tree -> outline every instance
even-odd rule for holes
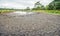
[[[47,9],[53,10],[51,9],[56,10],[60,9],[60,0],[55,0],[53,1],[49,4]]]
[[[30,10],[30,7],[27,7],[26,10]]]
[[[39,1],[35,3],[34,7],[36,8],[41,6],[40,1]]]
[[[45,8],[42,4],[41,6],[41,9],[44,10],[45,10]]]
[[[54,0],[56,5],[56,9],[60,9],[60,0]]]
[[[39,2],[41,1],[39,1],[35,3],[34,6],[33,10],[39,10],[44,9],[44,6]]]
[[[47,9],[52,10],[54,9],[54,5],[50,3],[48,6],[46,6]]]

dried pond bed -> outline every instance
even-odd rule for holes
[[[0,14],[0,36],[60,36],[59,32],[60,34],[60,15],[53,15],[40,13],[38,15],[37,13],[30,15],[25,15],[21,16],[23,15],[20,16],[16,15],[13,13],[12,15]],[[13,15],[14,15],[14,16],[13,17]]]

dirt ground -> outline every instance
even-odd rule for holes
[[[13,14],[9,15],[5,14],[0,14],[0,36],[60,36],[60,15],[54,15],[41,13],[34,13],[36,14],[26,15],[17,15]]]

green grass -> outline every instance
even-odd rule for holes
[[[0,10],[0,13],[7,13],[15,11],[16,10]]]
[[[33,12],[38,12],[50,14],[59,14],[60,16],[60,10],[33,10]]]
[[[58,10],[46,10],[47,13],[56,14],[60,14],[60,11]]]

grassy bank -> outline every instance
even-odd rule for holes
[[[56,14],[60,15],[60,10],[32,10],[32,12],[38,12],[50,14]],[[0,10],[0,13],[7,13],[14,12],[16,10]],[[24,11],[23,10],[23,12],[24,12]],[[27,10],[27,12],[28,12],[28,11]]]
[[[34,12],[40,12],[50,14],[59,14],[60,16],[60,10],[31,10]]]
[[[15,11],[16,10],[0,10],[0,13],[7,13]]]

